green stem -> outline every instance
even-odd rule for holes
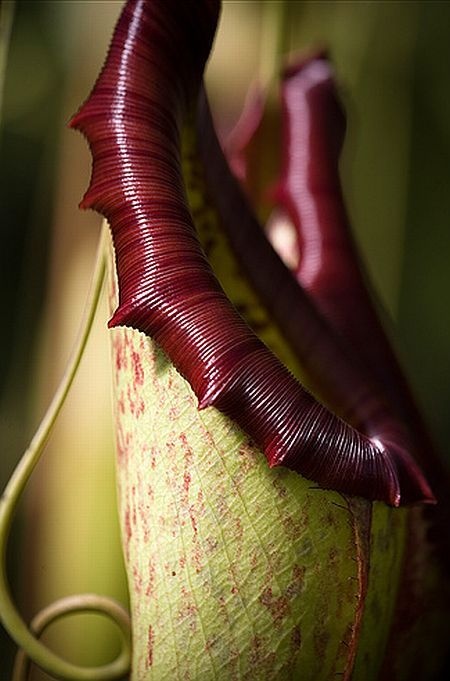
[[[118,679],[128,674],[130,662],[129,627],[122,618],[115,619],[121,635],[121,650],[117,658],[108,664],[94,668],[77,666],[64,660],[40,642],[30,630],[18,611],[12,599],[6,573],[6,552],[9,533],[14,513],[21,494],[40,457],[72,384],[84,352],[98,305],[105,276],[106,229],[104,227],[98,249],[95,267],[84,318],[76,345],[62,380],[46,413],[36,433],[13,473],[0,500],[0,616],[5,627],[16,642],[35,663],[55,678],[74,681],[97,681]],[[111,608],[104,613],[113,617],[112,613],[117,604],[109,598],[112,603]]]
[[[30,629],[37,637],[41,636],[48,627],[56,621],[70,613],[81,612],[96,612],[108,616],[120,626],[124,632],[130,629],[129,613],[121,605],[110,598],[93,594],[81,594],[83,595],[70,596],[59,599],[40,611],[33,619],[30,624]],[[13,673],[11,681],[26,681],[30,670],[30,659],[22,648],[16,656]]]
[[[3,99],[7,57],[10,43],[10,39],[14,12],[14,2],[11,0],[3,0],[0,4],[0,112],[2,111]]]
[[[260,39],[259,70],[259,80],[263,88],[267,87],[270,96],[272,93],[272,88],[277,87],[276,95],[278,95],[279,72],[283,62],[283,57],[289,47],[287,38],[288,22],[287,14],[288,10],[288,3],[284,0],[277,0],[276,2],[268,1],[262,3],[261,30]]]

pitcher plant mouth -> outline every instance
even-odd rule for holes
[[[133,327],[149,335],[159,344],[195,392],[201,409],[212,405],[235,421],[263,451],[270,466],[284,465],[324,487],[392,504],[436,501],[411,452],[411,438],[402,420],[390,408],[389,391],[377,381],[359,348],[346,349],[355,329],[342,333],[336,318],[360,293],[359,288],[331,302],[331,314],[316,289],[310,291],[304,281],[305,261],[297,282],[265,238],[236,182],[232,179],[216,138],[204,96],[198,104],[204,66],[209,54],[220,9],[217,0],[188,3],[129,0],[119,19],[106,61],[92,93],[70,123],[87,137],[93,156],[92,180],[81,205],[104,214],[110,225],[115,252],[119,289],[119,306],[108,325]],[[324,390],[342,399],[355,428],[317,401],[252,331],[228,300],[201,247],[186,196],[181,161],[182,129],[197,108],[200,144],[212,192],[229,239],[250,280],[304,362],[316,375]],[[313,121],[321,130],[305,130],[296,152],[325,185],[315,189],[315,207],[325,213],[327,204],[335,200],[341,119],[328,111]],[[320,268],[332,287],[341,287],[341,263],[353,262],[354,254],[339,248]],[[313,99],[334,85],[309,78],[307,88],[300,82],[298,98]],[[302,71],[327,73],[328,63],[321,55]],[[311,188],[311,177],[297,189],[307,202]],[[296,80],[292,66],[284,79],[290,83]],[[332,229],[325,218],[320,226]],[[292,200],[284,191],[283,202]]]

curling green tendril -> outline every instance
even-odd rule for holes
[[[6,573],[6,553],[9,534],[14,513],[21,494],[40,457],[72,384],[84,352],[98,305],[105,277],[105,261],[107,230],[104,225],[97,253],[96,262],[84,318],[74,350],[62,380],[46,413],[36,433],[13,473],[0,500],[0,617],[3,625],[24,653],[20,655],[15,668],[16,680],[25,678],[28,658],[53,677],[69,681],[109,681],[122,678],[129,673],[131,652],[130,647],[130,628],[128,615],[118,603],[110,598],[86,594],[57,601],[40,613],[32,626],[36,631],[36,636],[23,620],[12,599]],[[95,667],[84,667],[67,662],[44,645],[37,637],[52,621],[72,612],[82,610],[100,612],[114,620],[118,627],[121,640],[121,649],[116,659],[106,665]]]
[[[38,638],[52,624],[59,619],[66,616],[70,613],[81,612],[96,612],[111,617],[121,628],[124,632],[128,630],[130,625],[128,612],[120,604],[109,598],[94,594],[82,594],[59,599],[40,611],[33,619],[30,624],[30,629]],[[24,650],[20,649],[17,653],[11,681],[26,681],[30,670],[30,660]]]

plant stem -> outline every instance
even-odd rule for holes
[[[10,41],[14,10],[14,2],[11,0],[3,0],[0,4],[0,113],[2,110],[5,78],[6,72],[6,65]]]
[[[270,0],[262,3],[261,29],[260,40],[259,69],[259,76],[260,84],[270,92],[272,83],[278,87],[279,72],[282,64],[283,54],[288,50],[287,39],[288,20],[287,22],[288,3],[284,0],[279,0],[274,2]]]
[[[59,599],[40,611],[33,619],[30,625],[30,629],[38,638],[54,622],[71,613],[80,612],[96,612],[109,616],[126,632],[130,627],[129,614],[121,605],[110,598],[94,594],[81,594],[83,595],[70,596]],[[17,652],[11,681],[26,681],[30,668],[30,660],[25,651],[21,649]]]
[[[33,661],[48,673],[57,678],[78,681],[86,680],[93,681],[119,679],[128,673],[130,662],[129,627],[122,616],[119,620],[113,613],[118,605],[111,599],[103,599],[102,605],[93,608],[97,610],[102,610],[116,621],[121,635],[121,650],[117,658],[109,664],[95,668],[81,667],[65,661],[42,644],[33,634],[25,623],[12,600],[6,573],[6,552],[9,533],[14,513],[21,494],[40,457],[73,382],[86,346],[100,298],[105,276],[105,258],[107,230],[104,226],[99,243],[94,271],[84,317],[76,344],[64,375],[51,403],[36,433],[13,473],[0,500],[0,614],[2,622],[12,637]],[[112,603],[111,607],[104,608],[105,600]],[[80,609],[93,609],[92,607],[83,607]]]

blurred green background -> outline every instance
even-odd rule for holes
[[[272,49],[279,13],[283,11],[282,53],[324,45],[330,47],[348,114],[348,134],[342,164],[344,188],[355,232],[374,284],[391,318],[399,352],[444,457],[450,462],[450,424],[447,415],[450,403],[450,100],[450,4],[438,2],[253,2],[225,2],[207,82],[218,124],[226,131],[238,116],[247,89]],[[17,2],[7,64],[0,134],[0,302],[2,314],[0,341],[0,481],[2,488],[38,423],[64,369],[82,313],[101,221],[94,213],[82,213],[76,208],[89,180],[90,156],[83,138],[66,128],[66,122],[86,97],[102,63],[121,2],[42,2],[34,0]],[[82,590],[108,593],[127,602],[115,508],[108,341],[105,322],[108,313],[104,304],[77,382],[43,461],[36,472],[18,516],[10,558],[13,587],[27,618],[53,598]],[[53,644],[76,660],[82,647],[85,663],[104,660],[113,655],[112,630],[93,618],[57,629]],[[0,640],[0,678],[8,679],[13,649],[3,631]],[[267,138],[267,150],[275,142]]]

